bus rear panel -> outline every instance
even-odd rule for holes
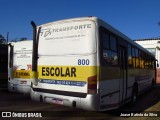
[[[9,61],[9,66],[8,73],[9,71],[8,86],[8,90],[12,92],[17,92],[26,94],[30,94],[31,82],[30,78],[30,74],[32,67],[32,44],[33,44],[31,40],[27,40],[29,41],[24,41],[14,42],[10,43],[9,48],[9,55],[8,53]]]
[[[74,20],[55,22],[39,26],[39,30],[38,57],[38,84],[37,86],[33,84],[31,93],[31,97],[33,100],[42,101],[49,103],[63,104],[64,105],[69,106],[91,110],[99,109],[99,105],[96,103],[99,103],[98,86],[99,88],[98,82],[98,78],[97,55],[97,45],[96,24],[94,21],[88,20],[80,20],[76,19],[78,20]]]

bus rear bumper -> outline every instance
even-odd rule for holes
[[[11,82],[8,82],[8,91],[13,92],[22,93],[26,94],[30,94],[31,84],[30,86],[31,82],[29,82],[25,85],[16,84]]]
[[[93,94],[95,95],[90,94],[86,94],[88,95],[84,98],[77,97],[71,96],[58,95],[54,94],[39,92],[35,92],[31,87],[31,99],[35,101],[39,101],[47,103],[55,104],[59,104],[70,107],[81,109],[92,111],[99,111],[99,99],[100,99],[98,94]]]

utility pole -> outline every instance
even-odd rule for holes
[[[9,32],[7,32],[7,34],[6,41],[8,45]]]

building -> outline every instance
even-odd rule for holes
[[[135,40],[136,44],[137,43],[148,50],[150,52],[155,55],[155,56],[158,61],[157,64],[158,62],[159,66],[157,66],[157,81],[156,79],[157,83],[160,83],[160,38],[151,38],[149,39],[143,39]]]

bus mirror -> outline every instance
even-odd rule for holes
[[[157,67],[159,67],[159,64],[157,62]]]

